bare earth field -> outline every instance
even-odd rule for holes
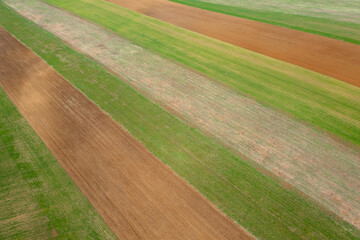
[[[210,3],[215,4],[221,4],[233,7],[240,7],[262,11],[282,12],[289,14],[297,14],[307,16],[311,16],[315,17],[356,23],[360,23],[360,2],[356,0],[344,0],[340,1],[334,0],[319,1],[315,0],[300,1],[294,0],[260,0],[256,1],[250,0],[198,0],[198,1]]]
[[[31,127],[21,115],[8,97],[4,90],[0,86],[0,193],[0,239],[5,240],[34,239],[48,239],[58,236],[62,239],[92,239],[113,240],[117,239],[110,229],[65,171]],[[0,48],[4,47],[1,40]],[[0,65],[2,57],[0,50]]]
[[[337,142],[328,136],[261,105],[252,100],[239,95],[231,90],[140,47],[102,28],[43,3],[11,5],[22,14],[104,65],[125,78],[127,82],[165,108],[187,120],[194,125],[214,136],[225,145],[230,147],[237,152],[258,163],[316,200],[347,221],[357,226],[360,214],[360,204],[358,200],[360,188],[359,170],[360,154],[344,145]],[[342,92],[348,97],[355,98],[354,94]],[[333,87],[332,91],[340,91]]]
[[[206,199],[159,160],[139,142],[36,55],[24,46],[2,28],[0,28],[0,41],[2,45],[0,50],[2,71],[1,70],[0,84],[21,113],[40,137],[117,236],[122,239],[252,239],[252,237],[212,205]]]
[[[284,61],[318,72],[360,87],[360,82],[359,78],[360,72],[360,46],[329,38],[303,32],[268,24],[240,18],[196,8],[164,0],[140,0],[136,1],[120,0],[107,0],[109,1],[135,11],[205,35],[269,56]]]

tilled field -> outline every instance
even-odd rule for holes
[[[224,5],[232,7],[240,7],[251,10],[257,10],[266,12],[268,11],[282,13],[316,17],[321,18],[325,18],[333,20],[343,21],[349,23],[360,23],[360,15],[359,2],[355,0],[344,0],[340,2],[332,0],[323,1],[311,0],[306,1],[286,0],[260,0],[255,2],[251,0],[192,0],[195,1],[204,2],[214,4]]]
[[[31,127],[21,115],[0,85],[0,88],[0,189],[0,239],[48,239],[59,236],[63,239],[116,239],[115,236],[84,195],[78,188]],[[2,40],[0,35],[0,49],[4,46]],[[2,55],[3,51],[0,51],[0,63],[2,63]]]
[[[71,177],[118,237],[122,239],[126,238],[135,239],[182,239],[186,238],[207,239],[249,239],[253,238],[238,225],[219,211],[195,190],[161,162],[139,142],[50,67],[41,59],[1,28],[0,33],[2,45],[1,51],[3,71],[1,73],[0,84],[25,118],[41,138]]]
[[[360,45],[360,6],[358,1],[354,0],[333,1],[331,0],[325,1],[309,0],[305,1],[289,0],[261,0],[257,1],[245,0],[171,0],[171,1],[199,8],[230,15],[262,22],[284,27],[314,34]]]
[[[129,83],[156,101],[193,124],[218,138],[221,142],[263,166],[316,200],[349,222],[356,224],[360,209],[356,194],[359,190],[359,153],[344,145],[338,143],[330,137],[246,98],[239,95],[229,89],[140,47],[104,29],[42,3],[33,6],[29,5],[15,6],[20,12],[83,52],[89,55],[120,75],[125,77]]]
[[[355,44],[348,43],[316,35],[277,26],[208,11],[164,0],[141,0],[137,1],[119,0],[108,0],[108,1],[138,12],[170,23],[235,45],[312,70],[338,79],[355,85],[360,86],[359,76],[360,74],[360,46]]]

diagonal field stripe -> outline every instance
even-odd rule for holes
[[[177,175],[123,128],[49,66],[40,58],[0,27],[0,61],[2,68],[0,72],[0,84],[21,113],[44,142],[73,180],[79,187],[113,231],[119,239],[253,239],[250,235],[231,219],[220,211],[185,181]]]

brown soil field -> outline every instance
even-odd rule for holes
[[[0,77],[0,84],[18,109],[39,136],[117,236],[121,239],[253,239],[250,235],[231,219],[227,217],[185,181],[178,176],[124,129],[79,91],[75,88],[38,56],[19,42],[2,28],[0,28],[0,62],[1,66]]]
[[[214,12],[196,8],[164,0],[139,0],[135,1],[121,0],[108,0],[108,1],[138,12],[170,23],[192,31],[218,39],[241,47],[256,52],[284,61],[333,77],[356,86],[360,86],[360,46],[329,38],[281,27]]]

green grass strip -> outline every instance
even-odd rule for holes
[[[311,71],[274,59],[216,40],[131,11],[114,4],[99,0],[80,0],[76,1],[66,0],[46,0],[46,1],[114,31],[142,46],[152,50],[168,58],[186,65],[230,86],[241,94],[246,94],[253,97],[263,104],[291,114],[298,120],[305,121],[354,143],[360,145],[360,108],[355,106],[360,106],[360,88],[351,85]]]
[[[187,125],[138,93],[119,79],[110,74],[100,66],[70,48],[48,32],[29,22],[0,3],[0,14],[5,17],[0,18],[0,24],[45,60],[76,87],[107,112],[158,157],[189,182],[217,206],[256,236],[262,239],[353,239],[360,237],[360,232],[350,225],[324,210],[316,203],[302,196],[296,191],[283,188],[280,183],[272,178],[262,174],[247,162],[235,156],[224,147],[210,137]]]
[[[360,44],[360,24],[359,24],[331,19],[300,15],[266,10],[261,10],[263,11],[234,6],[225,5],[193,0],[169,0],[171,1],[203,9],[239,17],[257,21],[275,25],[310,33],[332,38],[355,44]]]
[[[0,215],[0,239],[49,239],[57,235],[59,239],[117,239],[86,198],[73,182],[45,145],[17,110],[0,86]],[[7,18],[14,20],[14,14],[5,9],[0,2],[0,12],[2,19]]]

